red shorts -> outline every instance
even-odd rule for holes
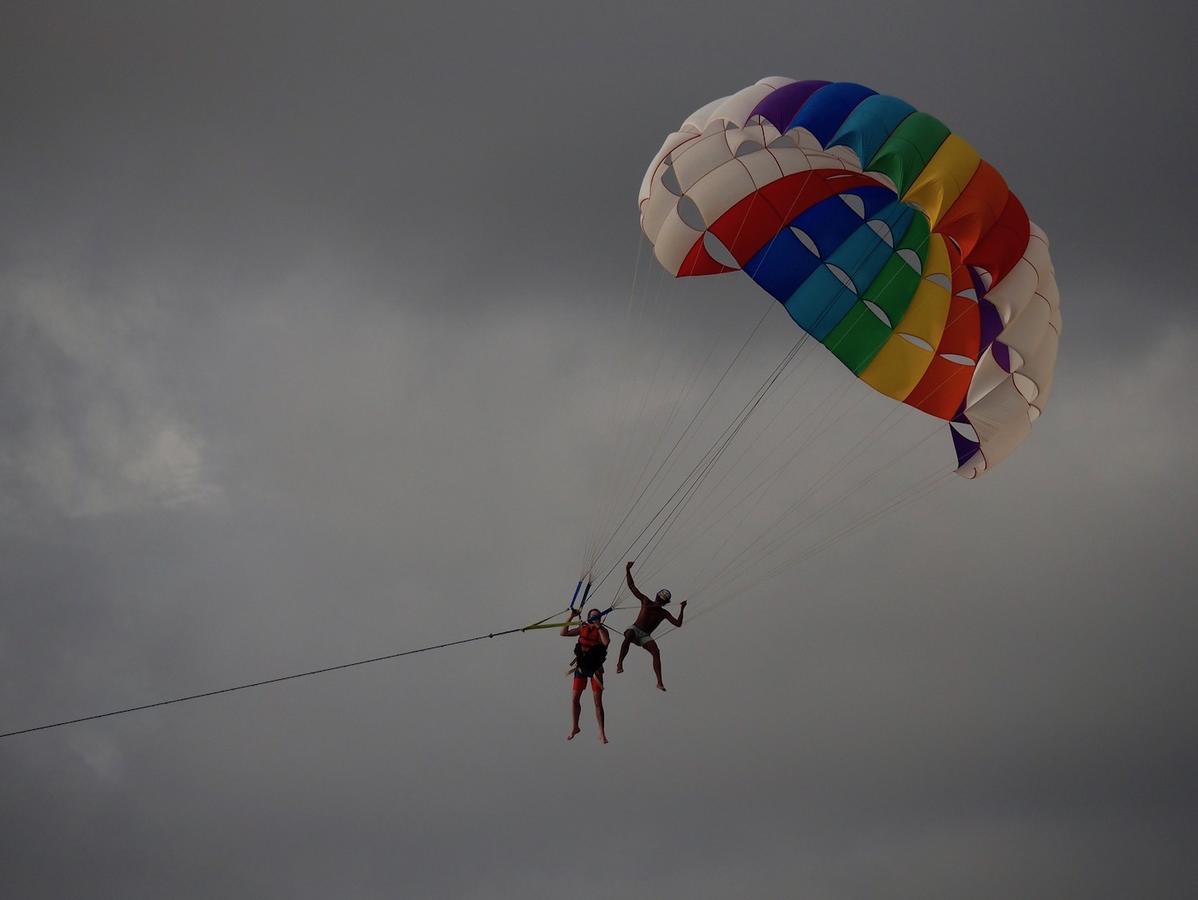
[[[579,670],[575,670],[573,681],[573,691],[577,693],[583,691],[588,680],[586,675],[581,674]],[[590,675],[591,688],[593,692],[598,693],[603,690],[602,672],[600,671]]]

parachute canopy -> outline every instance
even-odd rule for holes
[[[1049,399],[1061,325],[1059,298],[1045,233],[1034,225],[999,173],[947,126],[903,101],[857,84],[769,78],[701,107],[668,136],[648,168],[639,195],[642,228],[662,266],[677,277],[716,274],[740,269],[785,306],[791,318],[875,390],[949,422],[961,475],[973,478],[1000,462],[1025,438]]]

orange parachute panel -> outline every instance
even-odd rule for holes
[[[937,354],[918,384],[904,402],[922,411],[946,420],[951,420],[963,403],[973,375],[974,367],[949,360]]]
[[[982,160],[967,186],[935,228],[936,232],[951,238],[959,248],[963,257],[968,258],[985,233],[998,221],[1007,202],[1009,191],[1004,180],[994,167]]]

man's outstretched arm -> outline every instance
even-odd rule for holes
[[[632,594],[638,598],[642,605],[650,603],[650,598],[641,592],[636,586],[631,573],[634,562],[629,560],[626,565],[626,578],[627,584]]]
[[[684,614],[687,603],[685,600],[680,603],[679,613],[677,617],[675,617],[667,611],[662,610],[666,620],[675,627],[679,628],[682,627]]]

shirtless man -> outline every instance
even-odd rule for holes
[[[640,611],[632,627],[625,631],[616,669],[617,674],[623,673],[623,663],[632,642],[636,643],[650,653],[654,672],[657,680],[656,687],[662,691],[666,690],[662,681],[660,654],[659,649],[651,634],[662,621],[667,621],[677,628],[682,627],[684,612],[688,601],[681,601],[677,619],[664,608],[671,600],[671,592],[662,588],[653,600],[636,588],[631,572],[633,560],[626,563],[626,578],[629,589],[641,602]]]
[[[567,740],[572,740],[581,731],[579,721],[581,706],[581,696],[589,679],[593,693],[599,740],[603,743],[608,743],[605,731],[605,719],[602,696],[603,692],[603,665],[610,639],[607,628],[603,625],[600,611],[593,609],[587,614],[587,622],[571,628],[573,620],[579,613],[573,610],[559,632],[562,636],[577,637],[574,665],[572,691],[572,725]]]

